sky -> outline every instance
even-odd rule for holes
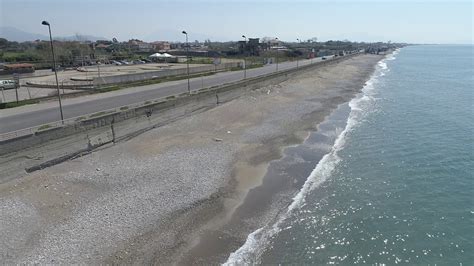
[[[328,40],[379,41],[418,43],[448,43],[452,44],[473,43],[473,0],[461,1],[423,1],[411,0],[390,1],[386,0],[370,1],[317,0],[313,1],[269,0],[252,1],[246,0],[235,1],[217,0],[179,0],[175,1],[155,0],[0,0],[0,26],[11,27],[33,33],[48,34],[47,29],[40,24],[42,20],[50,21],[54,36],[69,36],[77,34],[98,36],[110,39],[114,37],[121,41],[136,38],[148,41],[164,40],[181,41],[184,37],[181,31],[186,30],[191,41],[209,39],[213,41],[241,40],[243,35],[250,37],[277,37],[281,40],[288,41],[304,40],[315,37],[322,41]]]

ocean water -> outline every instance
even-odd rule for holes
[[[360,94],[348,104],[341,105],[299,148],[307,154],[317,142],[331,140],[322,159],[313,168],[300,192],[296,195],[288,209],[274,224],[270,224],[252,233],[242,247],[230,255],[227,264],[251,263],[274,264],[372,264],[474,265],[474,259],[474,76],[474,46],[406,46],[388,56],[378,64],[377,69]]]

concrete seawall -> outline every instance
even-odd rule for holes
[[[29,172],[50,166],[91,151],[101,146],[125,140],[151,129],[168,123],[190,114],[204,111],[214,107],[219,104],[233,100],[249,91],[280,83],[302,71],[309,70],[340,61],[354,56],[350,55],[312,65],[303,66],[298,69],[293,69],[233,83],[194,91],[191,95],[183,94],[149,101],[139,107],[122,108],[118,111],[95,116],[77,122],[73,124],[43,129],[34,133],[0,142],[0,164],[5,170],[0,175],[0,182],[14,178],[25,171]]]

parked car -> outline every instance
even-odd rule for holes
[[[109,61],[112,63],[110,64],[118,65],[122,65],[122,63],[119,63],[121,62],[114,60]]]
[[[326,60],[326,57],[322,57],[322,60]]]
[[[14,89],[16,85],[15,81],[11,80],[0,80],[0,89]]]
[[[62,66],[58,65],[57,67],[57,71],[61,71],[64,70]],[[52,66],[51,71],[54,72],[55,70],[54,66],[53,68]]]
[[[152,61],[148,59],[142,59],[142,61],[144,61],[146,63],[151,63]]]

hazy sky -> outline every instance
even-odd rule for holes
[[[53,32],[56,36],[69,36],[77,33],[109,38],[116,37],[120,41],[136,38],[148,40],[183,40],[182,29],[188,30],[190,40],[209,38],[213,40],[238,40],[242,34],[251,37],[275,36],[287,41],[317,37],[321,40],[336,39],[347,39],[359,41],[385,41],[421,43],[473,43],[473,1],[411,1],[407,0],[397,1],[289,1],[255,1],[241,0],[237,1],[197,0],[166,1],[153,0],[0,0],[0,26],[8,26],[32,33],[47,34],[47,29],[41,25],[41,20],[47,20],[51,23]]]

